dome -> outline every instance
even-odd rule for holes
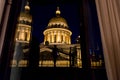
[[[32,20],[32,16],[29,14],[25,12],[21,12],[20,14],[20,18],[21,17],[24,19]]]
[[[56,12],[56,17],[51,18],[49,21],[47,28],[68,28],[68,25],[66,20],[62,17],[61,18],[60,14],[61,13],[58,6]]]
[[[32,21],[32,17],[29,13],[30,9],[28,1],[26,6],[25,4],[24,10],[25,8],[25,11],[21,12],[19,17],[18,20],[20,23],[31,23]]]
[[[19,18],[18,19],[19,23],[24,24],[32,25],[31,24],[32,20],[32,16],[29,14],[25,12],[21,12]]]
[[[72,33],[69,29],[67,22],[64,18],[60,16],[61,12],[60,13],[59,7],[57,7],[56,14],[56,16],[50,19],[48,24],[47,29],[45,29],[43,33],[44,35],[44,43],[45,45],[46,41],[50,43],[50,45],[66,44],[71,44],[71,37]]]
[[[54,28],[52,27],[56,28],[60,27],[61,28],[68,28],[68,26],[66,20],[62,17],[54,17],[51,19],[50,20],[48,24],[48,28]]]

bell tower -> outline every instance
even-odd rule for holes
[[[24,11],[20,13],[20,15],[18,19],[17,29],[16,33],[16,37],[14,38],[16,38],[16,42],[27,43],[29,43],[30,40],[31,30],[32,17],[29,12],[30,12],[29,2],[28,1],[24,8]]]
[[[29,47],[28,49],[31,35],[31,30],[32,16],[30,14],[30,10],[29,3],[28,1],[24,7],[24,11],[20,13],[19,17],[18,18],[18,23],[16,28],[15,39],[15,49],[13,57],[13,60],[11,62],[11,66],[26,67],[28,62]]]

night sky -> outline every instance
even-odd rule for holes
[[[72,35],[71,37],[72,43],[75,43],[75,39],[76,39],[79,34],[80,36],[80,24],[79,26],[80,22],[80,19],[79,14],[80,16],[79,11],[80,11],[79,9],[79,5],[76,3],[51,3],[47,4],[41,4],[43,5],[37,4],[33,4],[31,7],[31,12],[33,19],[32,29],[33,28],[32,36],[36,37],[39,41],[40,43],[44,41],[44,37],[43,32],[47,26],[50,19],[56,16],[55,13],[55,12],[57,8],[57,6],[59,6],[61,13],[61,17],[65,18],[71,31],[72,31]]]

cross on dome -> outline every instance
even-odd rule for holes
[[[61,12],[60,11],[59,7],[57,7],[56,14],[57,16],[60,15]]]
[[[25,6],[25,10],[28,11],[30,10],[29,4],[28,0]]]

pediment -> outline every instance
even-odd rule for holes
[[[50,49],[45,47],[40,49],[40,53],[47,51],[48,52],[52,52],[52,49]]]

